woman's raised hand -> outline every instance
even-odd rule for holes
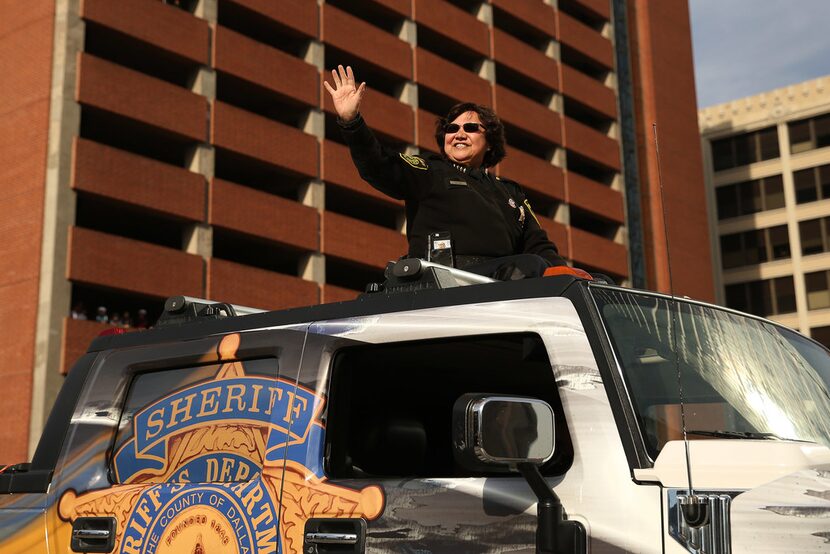
[[[359,112],[359,109],[366,87],[365,81],[356,87],[353,71],[349,65],[345,68],[339,64],[337,70],[331,70],[334,86],[334,88],[325,80],[324,85],[330,94],[334,103],[334,107],[340,119],[344,121],[350,121],[356,118]]]

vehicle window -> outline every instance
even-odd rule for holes
[[[556,415],[556,455],[542,470],[549,474],[565,472],[572,459],[572,449],[553,374],[543,343],[538,336],[529,334],[510,334],[352,347],[338,352],[333,362],[326,436],[327,449],[326,470],[330,477],[351,478],[386,476],[413,477],[471,476],[470,472],[456,465],[452,453],[452,408],[457,398],[467,393],[488,393],[527,396],[545,400],[553,407]]]
[[[266,358],[237,362],[218,363],[138,374],[132,379],[122,411],[110,464],[111,480],[115,483],[211,482],[244,481],[261,469],[270,419],[279,419],[280,398],[293,390],[295,385],[277,380],[277,358]]]
[[[814,442],[830,446],[830,354],[825,348],[794,332],[769,322],[713,307],[646,294],[597,288],[593,292],[626,383],[650,453],[655,457],[666,442],[682,438],[680,399],[681,385],[685,409],[687,434],[690,439],[725,438],[779,438]]]

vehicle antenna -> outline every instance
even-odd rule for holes
[[[677,314],[679,307],[674,293],[669,238],[667,226],[667,214],[664,199],[664,193],[657,124],[652,122],[660,192],[660,203],[662,214],[668,268],[669,290],[672,305],[675,309],[671,309],[671,339],[672,349],[674,353],[680,405],[681,423],[685,452],[688,487],[688,495],[684,501],[680,503],[684,519],[692,527],[696,528],[708,523],[708,505],[705,500],[694,494],[691,466],[690,445],[687,434],[685,406],[678,349],[677,348]]]

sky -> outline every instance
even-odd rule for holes
[[[698,107],[703,108],[830,74],[830,0],[689,0],[692,28]]]

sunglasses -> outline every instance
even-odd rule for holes
[[[450,134],[457,133],[462,127],[465,133],[476,133],[487,130],[481,123],[472,122],[468,122],[461,125],[454,123],[450,123],[444,126],[444,132]]]

